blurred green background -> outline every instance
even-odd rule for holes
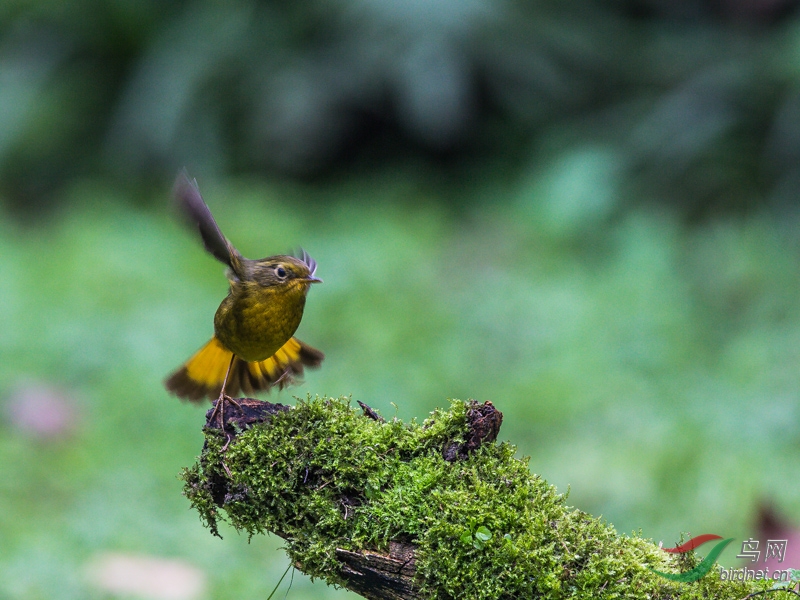
[[[244,538],[228,528],[214,539],[189,509],[176,475],[200,453],[203,410],[168,397],[161,380],[211,336],[213,312],[227,290],[222,270],[168,208],[172,178],[186,164],[227,236],[250,258],[303,247],[317,260],[324,285],[312,289],[299,336],[328,355],[301,386],[271,395],[271,400],[293,404],[295,395],[351,395],[391,417],[421,419],[450,398],[492,400],[506,416],[500,437],[516,443],[535,471],[569,494],[569,504],[671,547],[683,531],[747,538],[762,503],[800,522],[800,484],[795,474],[800,443],[800,211],[800,18],[794,0],[582,0],[530,3],[492,0],[239,2],[82,0],[67,3],[6,0],[0,11],[0,598],[266,598],[289,563],[275,537]],[[143,570],[164,568],[163,582],[147,592],[111,585],[135,576],[134,557],[153,559]],[[355,598],[296,573],[288,598]],[[737,541],[723,555],[722,564],[736,566]]]

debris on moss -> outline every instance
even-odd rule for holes
[[[348,398],[309,398],[291,409],[270,410],[257,424],[228,433],[207,426],[205,447],[197,464],[183,471],[184,492],[207,526],[217,535],[221,515],[236,529],[252,535],[271,531],[283,538],[292,562],[313,578],[318,577],[334,585],[353,587],[340,558],[351,553],[375,552],[389,554],[390,544],[403,543],[413,548],[415,598],[568,598],[739,599],[768,587],[769,582],[723,582],[715,569],[695,583],[675,583],[653,573],[650,569],[673,573],[687,566],[638,535],[621,536],[609,524],[566,505],[566,497],[529,469],[528,460],[516,459],[514,445],[494,442],[500,420],[483,424],[490,433],[482,445],[470,439],[469,416],[480,415],[480,404],[453,400],[449,410],[435,410],[424,423],[377,420],[352,407]]]

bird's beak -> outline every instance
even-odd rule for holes
[[[306,282],[311,283],[322,283],[323,281],[322,279],[311,276],[306,278]]]

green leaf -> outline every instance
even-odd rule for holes
[[[492,538],[492,534],[490,530],[484,526],[480,526],[475,533],[475,537],[484,542],[488,541]]]
[[[466,531],[461,535],[460,539],[463,543],[467,544],[471,544],[473,542],[473,538],[471,533],[470,531]]]
[[[374,487],[368,482],[365,487],[365,495],[369,500],[373,500],[379,496],[379,490]]]
[[[790,581],[781,581],[783,582],[778,582],[774,583],[772,587],[769,589],[780,589],[787,588],[794,585],[794,582]]]

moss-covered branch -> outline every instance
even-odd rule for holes
[[[206,442],[199,462],[184,472],[186,495],[214,534],[223,509],[232,527],[252,534],[270,532],[282,537],[293,563],[306,574],[348,588],[368,598],[565,598],[742,599],[749,593],[767,589],[769,583],[722,582],[715,570],[695,583],[672,583],[649,570],[676,572],[694,567],[694,555],[672,558],[647,539],[618,535],[610,525],[566,505],[564,496],[528,469],[528,461],[515,458],[515,448],[507,443],[494,443],[502,417],[490,404],[454,401],[449,410],[436,410],[423,424],[381,420],[376,414],[354,408],[347,399],[313,399],[291,408],[242,398],[242,412],[230,403],[226,408],[226,431],[207,426]]]

